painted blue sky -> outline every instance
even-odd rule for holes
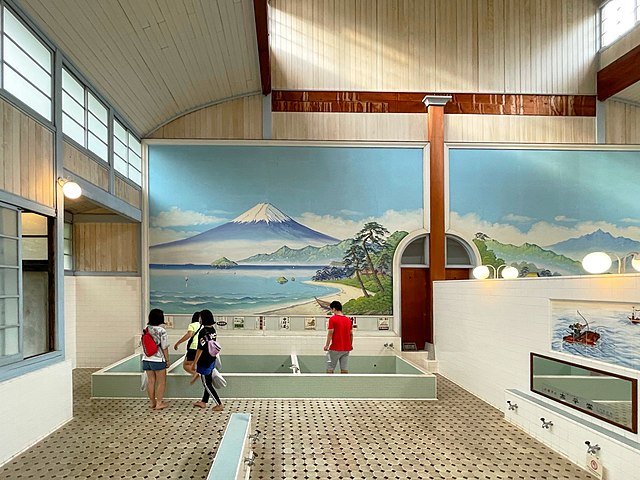
[[[340,234],[339,230],[351,222],[359,223],[365,219],[407,215],[413,216],[413,229],[422,227],[414,219],[422,215],[423,195],[423,150],[419,148],[370,148],[282,146],[149,145],[149,188],[151,227],[179,233],[183,237],[209,229],[233,219],[258,203],[271,203],[290,216],[312,228],[321,224],[325,226],[321,231],[335,236]],[[172,239],[156,229],[157,241],[166,241]]]
[[[613,234],[640,239],[640,152],[626,151],[599,151],[463,149],[450,149],[449,156],[451,226],[462,231],[493,231],[495,237],[501,241],[517,244],[527,241],[541,245],[549,245],[562,240],[588,233],[600,228]]]

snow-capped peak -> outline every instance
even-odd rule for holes
[[[262,221],[268,223],[282,223],[292,221],[292,218],[282,212],[274,206],[268,203],[259,203],[231,221],[234,223],[253,223]]]

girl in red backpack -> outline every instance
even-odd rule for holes
[[[158,309],[152,309],[149,314],[147,328],[149,332],[158,346],[157,351],[152,355],[148,356],[143,353],[142,360],[142,367],[147,376],[147,394],[151,402],[151,408],[158,410],[162,410],[168,406],[164,401],[164,396],[166,384],[166,370],[169,366],[168,337],[166,330],[162,325],[164,324],[164,315],[162,310]]]

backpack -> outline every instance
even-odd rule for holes
[[[158,349],[158,345],[149,331],[147,327],[143,331],[141,338],[141,343],[144,354],[148,357],[152,357],[157,353]]]
[[[209,338],[207,341],[207,346],[208,352],[211,357],[216,357],[219,353],[220,352],[222,347],[220,345],[216,340]]]

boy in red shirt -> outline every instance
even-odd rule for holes
[[[342,304],[338,301],[332,301],[329,306],[333,314],[328,321],[327,337],[324,350],[328,352],[327,361],[327,373],[333,373],[339,360],[340,368],[342,374],[348,373],[348,359],[349,353],[352,349],[353,336],[352,325],[352,321],[342,313]]]

